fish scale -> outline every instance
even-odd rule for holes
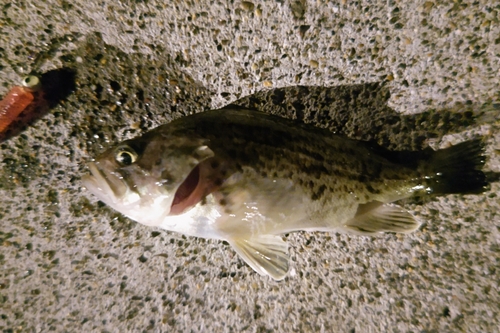
[[[288,245],[279,235],[299,230],[349,233],[371,235],[381,232],[411,232],[421,225],[412,215],[393,202],[416,195],[459,193],[480,193],[486,190],[488,185],[481,169],[485,161],[483,144],[480,139],[465,142],[443,150],[435,151],[429,148],[421,152],[390,151],[369,142],[352,140],[313,126],[252,110],[227,108],[188,116],[159,127],[138,138],[126,141],[105,152],[88,165],[92,174],[83,178],[84,185],[102,201],[140,223],[193,236],[226,240],[242,258],[258,273],[279,280],[286,276],[289,266]]]

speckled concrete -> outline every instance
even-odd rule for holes
[[[9,138],[0,144],[0,329],[4,332],[423,332],[500,332],[499,256],[500,186],[496,181],[484,195],[448,195],[424,203],[411,201],[404,206],[426,223],[412,235],[384,235],[374,238],[318,233],[289,234],[292,275],[279,283],[257,275],[237,257],[228,244],[183,236],[141,226],[97,202],[79,183],[87,160],[106,147],[178,117],[235,102],[310,122],[356,138],[373,139],[391,148],[444,147],[477,135],[485,136],[489,158],[485,170],[500,172],[499,100],[500,56],[499,4],[491,1],[464,2],[400,1],[275,1],[266,3],[206,1],[138,1],[131,3],[88,1],[25,1],[0,5],[0,64],[2,96],[28,72],[46,73],[62,67],[75,71],[74,92],[56,105],[36,115],[30,126],[14,125]]]

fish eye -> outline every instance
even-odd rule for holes
[[[122,146],[117,149],[115,153],[115,159],[119,165],[124,166],[128,166],[132,164],[136,161],[138,156],[136,152],[131,148],[127,146]]]
[[[39,88],[40,86],[40,79],[36,76],[32,75],[24,77],[21,83],[23,85],[21,86],[34,90]]]

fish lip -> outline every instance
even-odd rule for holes
[[[87,189],[95,195],[102,201],[109,201],[110,197],[114,202],[113,198],[115,198],[115,194],[110,186],[108,181],[102,171],[98,167],[96,163],[91,162],[87,165],[91,174],[86,176],[82,177],[82,182],[85,188]]]

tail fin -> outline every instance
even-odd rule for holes
[[[464,194],[479,193],[486,191],[489,187],[485,174],[481,169],[485,163],[486,157],[484,154],[484,142],[480,139],[476,139],[458,144],[449,148],[440,150],[433,152],[427,165],[429,172],[428,176],[430,176],[427,183],[432,193],[437,194],[445,194],[460,193]]]

